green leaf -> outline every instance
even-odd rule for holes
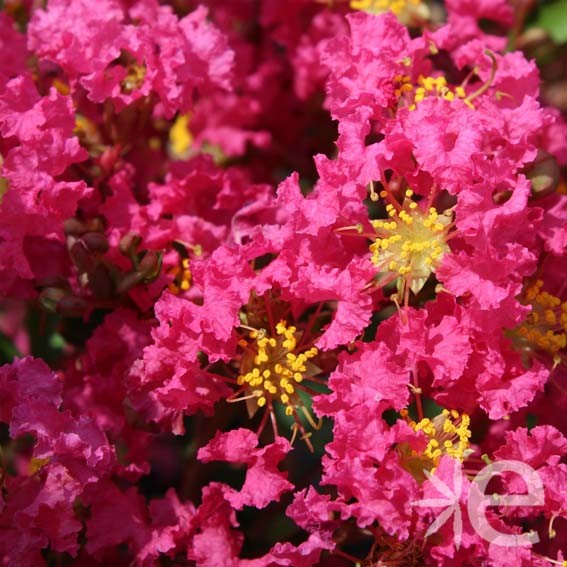
[[[27,327],[30,339],[31,353],[34,357],[43,359],[49,364],[54,363],[61,358],[63,351],[61,341],[58,336],[58,332],[57,328],[61,319],[58,314],[48,312],[36,307],[32,307],[28,312],[27,322]]]
[[[567,0],[557,0],[551,3],[540,6],[536,26],[543,28],[555,42],[560,44],[567,42]]]
[[[9,337],[2,333],[0,333],[0,364],[7,364],[12,362],[14,358],[22,356]]]

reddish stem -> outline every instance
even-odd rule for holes
[[[267,298],[265,294],[263,297],[267,315],[270,327],[270,332],[272,337],[275,336],[276,332],[273,316],[271,309],[271,307]]]
[[[419,392],[419,385],[416,371],[411,373],[412,378],[412,382],[415,389],[414,393],[416,400],[416,408],[418,417],[418,421],[421,421],[424,417],[421,395]]]
[[[349,561],[350,561],[355,564],[360,563],[361,563],[361,559],[344,552],[337,548],[333,549],[333,553],[340,556]]]

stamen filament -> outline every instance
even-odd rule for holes
[[[376,202],[379,200],[379,195],[376,193],[373,180],[371,180],[369,184],[369,188],[370,196],[371,201]]]
[[[235,398],[232,396],[230,396],[225,400],[229,403],[234,403],[249,400],[247,399],[257,398],[259,397],[258,393],[253,393],[248,395]],[[245,389],[241,389],[237,393],[241,392]]]
[[[485,54],[491,59],[492,63],[491,70],[491,74],[488,80],[478,89],[469,95],[464,99],[464,102],[471,106],[472,100],[485,93],[489,89],[492,84],[494,80],[497,68],[497,64],[496,59],[493,53],[489,50],[485,50]]]
[[[313,418],[313,417],[310,413],[305,406],[301,406],[302,413],[304,414],[307,420],[313,429],[318,430],[322,427],[322,420],[320,417],[316,423]]]
[[[275,334],[275,327],[270,303],[266,295],[264,295],[264,302],[268,319],[269,322],[271,335],[274,336]]]
[[[363,225],[359,223],[355,225],[351,225],[337,228],[334,229],[334,232],[338,233],[339,232],[345,232],[351,230],[357,231],[357,235],[358,235],[362,234],[364,230]]]
[[[555,530],[553,528],[553,524],[555,520],[559,515],[559,513],[554,513],[556,514],[553,514],[550,520],[548,530],[548,535],[550,539],[554,539],[555,538],[557,534]]]
[[[417,412],[418,420],[422,420],[424,416],[423,407],[421,397],[422,390],[419,386],[417,374],[416,372],[411,372],[411,377],[413,384],[413,391],[416,401],[416,408]]]
[[[302,350],[307,347],[304,346],[308,338],[311,339],[311,331],[321,311],[324,302],[319,302],[317,307],[314,313],[310,316],[308,321],[305,327],[305,331],[301,337],[298,347],[298,351]],[[312,343],[310,341],[309,345],[310,347]]]

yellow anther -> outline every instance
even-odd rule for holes
[[[524,322],[509,333],[515,346],[526,355],[531,355],[536,351],[543,351],[552,356],[555,365],[565,359],[565,353],[563,352],[567,345],[567,302],[563,302],[557,297],[543,290],[543,281],[539,280],[525,288],[523,303],[531,306],[532,310]]]
[[[190,114],[182,114],[177,117],[169,132],[169,139],[171,152],[175,158],[182,159],[187,157],[194,140],[189,128]]]
[[[173,276],[173,281],[168,285],[168,289],[175,294],[179,294],[180,292],[189,290],[192,284],[192,274],[189,268],[190,262],[188,258],[183,258],[179,264],[168,271],[169,274]]]
[[[239,385],[247,385],[255,396],[258,407],[263,407],[270,401],[280,402],[293,409],[295,405],[301,403],[296,393],[294,385],[302,382],[307,371],[307,362],[318,354],[318,349],[313,347],[303,352],[295,352],[298,343],[297,328],[293,326],[288,327],[285,321],[281,321],[276,324],[275,336],[269,336],[265,329],[249,331],[249,336],[252,342],[242,339],[239,343],[245,350],[241,365],[241,373],[236,380]]]
[[[47,464],[50,462],[50,458],[32,458],[28,466],[29,466],[28,470],[30,475],[33,475],[39,471]]]
[[[417,87],[409,85],[407,82],[402,85],[395,81],[396,85],[400,85],[396,88],[396,95],[407,103],[410,111],[415,110],[417,104],[424,100],[425,98],[434,96],[443,98],[448,101],[453,101],[456,97],[462,99],[470,108],[474,108],[470,101],[466,99],[466,94],[462,86],[457,86],[453,89],[448,86],[445,76],[429,77],[419,76],[417,80]]]
[[[122,92],[129,93],[140,88],[143,85],[146,74],[146,66],[133,62],[126,67],[126,75],[120,84]]]
[[[385,12],[389,10],[395,14],[403,23],[407,23],[411,21],[414,13],[420,14],[421,18],[426,17],[428,13],[421,0],[350,0],[350,8],[376,14]],[[397,76],[398,83],[403,77]],[[404,58],[403,62],[405,65],[405,60],[410,58]]]
[[[463,100],[466,96],[466,93],[463,87],[459,86],[458,85],[455,89],[455,93],[458,98],[463,98]]]
[[[445,454],[462,462],[469,453],[469,440],[471,433],[468,427],[470,421],[468,415],[464,414],[456,419],[455,414],[459,416],[458,412],[445,410],[433,419],[424,418],[418,423],[409,420],[408,424],[417,432],[422,432],[428,440],[426,448],[421,455],[415,451],[410,452],[404,444],[399,448],[404,467],[420,480],[424,480],[423,470],[435,470],[441,457]],[[407,411],[401,416],[407,416]]]
[[[439,216],[435,208],[431,207],[427,213],[421,211],[417,202],[412,201],[413,191],[409,188],[405,193],[405,199],[400,209],[396,210],[392,204],[388,204],[386,208],[389,215],[398,218],[402,222],[390,221],[374,221],[374,226],[380,234],[370,246],[373,263],[383,269],[387,265],[388,271],[396,273],[399,277],[398,282],[398,288],[406,296],[405,290],[409,288],[416,294],[420,291],[430,274],[435,271],[448,247],[446,243],[446,239],[451,221],[451,216],[444,214]]]

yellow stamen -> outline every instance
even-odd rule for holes
[[[190,114],[189,113],[179,115],[175,120],[169,132],[169,137],[171,152],[174,158],[181,159],[186,158],[193,143],[194,139],[189,128]]]
[[[135,62],[130,62],[126,68],[126,75],[121,84],[121,90],[125,93],[130,93],[138,89],[143,85],[146,74],[146,68],[145,63],[141,65]]]
[[[421,0],[350,0],[350,7],[355,10],[362,10],[371,13],[377,14],[389,11],[393,12],[402,22],[406,22],[410,20],[412,15],[419,15],[426,18],[429,14]]]
[[[303,381],[308,371],[307,367],[308,361],[318,355],[318,349],[313,347],[303,352],[297,352],[298,341],[297,330],[295,326],[288,326],[286,322],[282,320],[275,325],[276,337],[271,337],[253,330],[248,334],[253,343],[246,343],[247,347],[241,363],[241,373],[237,380],[238,384],[261,389],[262,395],[257,401],[258,407],[263,407],[267,400],[278,401],[285,405],[287,415],[292,415],[294,406],[300,405],[296,391],[296,385]]]
[[[411,85],[411,77],[401,76],[394,77],[395,91],[396,95],[406,102],[410,111],[415,110],[418,103],[429,97],[440,97],[452,102],[455,98],[464,99],[464,101],[469,107],[474,108],[466,96],[465,90],[462,86],[458,86],[453,89],[448,87],[446,78],[442,76],[433,77],[420,75],[417,80],[417,85]]]
[[[559,364],[562,357],[561,352],[567,347],[567,302],[563,302],[557,297],[543,290],[543,281],[539,280],[525,288],[521,302],[525,305],[531,305],[532,310],[524,322],[508,333],[513,343],[521,350],[531,355],[538,351],[545,352],[552,356],[555,364]]]
[[[373,254],[372,261],[379,268],[380,272],[390,272],[398,275],[398,288],[403,298],[408,287],[416,295],[422,289],[428,278],[438,267],[444,254],[449,251],[446,240],[452,217],[447,214],[439,215],[436,209],[432,207],[427,213],[421,210],[416,202],[411,200],[413,193],[410,189],[410,197],[406,196],[402,208],[398,211],[390,203],[386,208],[393,221],[371,221],[378,235],[375,241],[370,246],[370,250]]]
[[[403,466],[417,478],[421,480],[425,478],[423,470],[434,471],[443,455],[447,455],[461,462],[470,454],[470,442],[471,432],[469,428],[471,418],[466,414],[460,414],[454,410],[446,410],[432,419],[425,418],[416,423],[407,419],[407,410],[400,413],[414,431],[423,433],[429,441],[425,449],[421,455],[404,444],[400,447]]]
[[[192,274],[189,267],[190,263],[188,258],[182,258],[178,265],[169,270],[169,274],[173,276],[173,281],[169,283],[168,288],[170,292],[177,295],[190,289],[192,282]]]

